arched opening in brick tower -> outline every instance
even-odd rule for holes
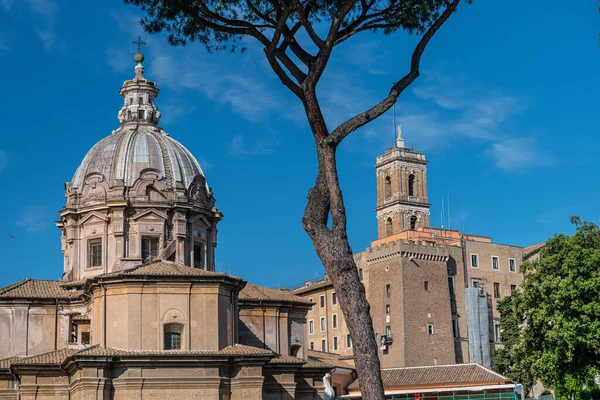
[[[410,217],[410,229],[412,230],[416,229],[417,217],[413,215],[413,216]]]
[[[415,176],[411,174],[408,178],[408,195],[410,196],[414,196],[414,188]]]
[[[386,199],[390,198],[392,194],[391,185],[391,178],[388,176],[386,176],[384,186],[384,195],[385,199]]]
[[[391,236],[393,233],[392,218],[388,218],[386,221],[385,229],[386,231],[386,236]]]

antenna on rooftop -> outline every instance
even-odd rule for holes
[[[444,229],[444,211],[445,207],[444,206],[444,201],[442,197],[441,206],[441,228]]]
[[[450,231],[451,227],[450,210],[450,204],[449,187],[447,190],[447,222],[448,228]]]

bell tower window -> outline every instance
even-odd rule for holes
[[[411,174],[408,178],[408,195],[410,196],[414,196],[414,188],[415,176]]]
[[[392,218],[391,217],[386,220],[386,226],[385,228],[386,232],[386,236],[390,236],[394,233],[393,232]]]
[[[132,105],[134,100],[133,101],[133,97],[130,97],[129,102],[130,105]]]
[[[410,217],[410,229],[412,230],[416,229],[417,217],[413,215],[413,216]]]
[[[143,105],[143,97],[140,96],[138,99],[138,105]]]
[[[102,240],[100,239],[89,240],[88,249],[88,267],[92,268],[95,267],[102,267]]]
[[[145,110],[138,110],[138,119],[144,119],[145,114]]]
[[[384,193],[385,199],[389,199],[392,195],[391,180],[392,179],[388,176],[385,177],[384,189]]]

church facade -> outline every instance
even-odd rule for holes
[[[321,399],[323,395],[323,376],[334,368],[331,364],[309,356],[305,336],[306,315],[312,304],[307,299],[285,292],[252,285],[239,278],[215,271],[215,250],[217,243],[217,225],[222,217],[202,170],[192,154],[158,126],[161,115],[155,103],[159,91],[155,83],[144,77],[143,54],[135,55],[135,78],[124,82],[120,92],[125,102],[118,114],[120,126],[90,149],[70,182],[65,185],[66,205],[60,212],[59,227],[64,258],[63,280],[53,281],[28,279],[0,289],[0,399],[261,399]]]

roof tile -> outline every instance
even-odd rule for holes
[[[487,382],[494,382],[511,383],[509,379],[493,371],[478,364],[472,363],[470,364],[463,364],[417,367],[395,368],[383,369],[381,370],[384,387],[419,386],[430,385],[453,384],[475,384]],[[357,379],[347,389],[357,389],[359,386]]]
[[[12,365],[19,365],[23,364],[32,365],[39,365],[43,364],[48,365],[58,365],[62,363],[67,357],[81,350],[82,349],[76,348],[71,348],[69,347],[58,350],[28,357],[20,358],[12,361]]]
[[[78,351],[72,355],[81,356],[159,356],[163,355],[166,356],[171,355],[194,356],[227,355],[273,355],[273,353],[269,350],[238,344],[219,350],[132,350],[126,350],[122,349],[98,346],[93,346],[83,350]]]
[[[332,353],[318,351],[314,350],[308,350],[308,357],[310,361],[314,361],[323,362],[334,367],[339,368],[354,369],[355,367],[348,363],[341,360],[341,355]]]
[[[270,360],[269,364],[303,364],[307,362],[303,359],[297,357],[291,356],[283,356],[279,356],[274,358]]]
[[[212,276],[227,277],[239,280],[242,279],[222,272],[210,271],[198,268],[189,267],[181,263],[170,261],[158,260],[146,264],[142,264],[128,269],[100,275],[98,277],[136,276],[141,276],[145,275],[154,276]]]
[[[270,289],[252,284],[248,284],[239,292],[239,299],[246,300],[280,301],[307,304],[312,304],[312,302],[307,299],[297,296],[288,291]]]
[[[76,299],[81,295],[81,291],[77,290],[69,290],[62,287],[64,283],[63,281],[46,280],[34,280],[29,278],[4,288],[0,289],[0,298],[29,298],[52,299]]]

